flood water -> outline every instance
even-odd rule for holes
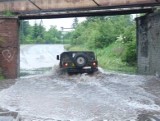
[[[62,45],[54,45],[50,47],[47,45],[42,45],[28,46],[29,45],[21,47],[21,58],[21,70],[44,68],[52,67],[50,73],[32,76],[32,77],[19,78],[15,84],[7,89],[0,91],[0,107],[9,110],[18,112],[21,118],[21,121],[160,121],[160,81],[157,77],[151,76],[131,75],[115,73],[111,73],[101,70],[92,75],[83,74],[79,74],[70,76],[64,72],[59,69],[58,62],[54,59],[56,59],[56,55],[65,50]]]
[[[65,46],[56,44],[54,45],[45,45],[39,44],[41,45],[21,45],[20,48],[20,75],[21,77],[24,76],[32,75],[43,74],[51,71],[54,66],[57,65],[58,65],[59,61],[55,57],[64,51],[64,47]]]

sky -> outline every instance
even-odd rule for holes
[[[74,18],[59,18],[55,19],[44,19],[40,20],[42,19],[36,20],[29,20],[29,23],[32,25],[34,25],[35,21],[36,23],[40,23],[41,22],[46,29],[47,30],[52,26],[56,26],[58,30],[62,30],[61,27],[66,28],[71,28],[73,23]],[[87,19],[84,17],[78,17],[78,19],[79,23]],[[136,14],[132,14],[133,20],[136,16]],[[70,31],[66,29],[66,30],[63,31]]]
[[[32,25],[34,25],[35,21],[36,23],[40,23],[41,22],[46,29],[47,30],[52,26],[56,26],[58,30],[61,30],[61,27],[66,28],[71,28],[73,23],[74,18],[60,18],[56,19],[44,19],[40,20],[42,19],[36,20],[29,20],[29,23]],[[78,20],[79,23],[85,20],[87,18],[83,17],[79,17]]]

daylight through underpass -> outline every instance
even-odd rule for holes
[[[64,43],[63,37],[66,32],[73,30],[72,25],[74,18],[69,18],[71,19],[53,19],[45,20],[47,19],[41,20],[37,20],[21,21],[20,32],[20,76],[34,75],[48,73],[52,71],[53,71],[54,67],[58,67],[59,63],[57,59],[56,61],[56,56],[60,54],[65,50],[64,48],[64,44],[70,44],[68,43]],[[81,21],[82,21],[86,18],[81,18],[80,22]],[[66,25],[64,21],[68,22],[66,23]]]
[[[21,20],[20,33],[20,76],[24,76],[32,74],[40,74],[51,71],[54,65],[59,65],[58,59],[57,61],[55,57],[65,50],[70,50],[83,51],[90,50],[95,52],[97,56],[99,62],[99,66],[106,69],[110,71],[120,71],[123,73],[136,73],[136,30],[135,19],[136,15],[127,15],[125,16],[110,16],[92,17],[56,19],[29,20]],[[129,57],[132,56],[132,58]]]

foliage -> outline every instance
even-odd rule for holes
[[[63,33],[57,30],[56,27],[52,26],[47,32],[43,26],[43,25],[35,23],[34,26],[29,25],[29,21],[22,21],[21,25],[21,43],[25,44],[36,43],[46,43],[48,44],[53,43],[57,43],[70,44],[70,46],[66,45],[66,49],[71,50],[92,50],[96,52],[98,56],[100,66],[110,70],[125,71],[133,72],[135,71],[136,59],[136,30],[135,23],[131,17],[131,16],[128,15],[126,16],[122,15],[124,16],[119,16],[89,17],[85,19],[87,20],[83,22],[79,24],[78,25],[78,20],[76,17],[73,22],[73,26],[74,30],[66,33]]]
[[[130,65],[136,65],[137,56],[136,53],[136,46],[135,48],[136,42],[134,41],[130,42],[126,45],[126,50],[123,56],[122,57],[122,61],[128,63]]]
[[[7,11],[4,11],[3,15],[7,17],[11,17],[15,15],[9,10],[5,10]]]
[[[4,78],[3,74],[2,76],[1,67],[0,70],[0,80],[3,80]]]
[[[63,43],[66,44],[70,44],[71,42],[71,40],[72,32],[66,32],[68,33],[64,33],[63,36]]]
[[[72,26],[74,29],[77,27],[78,23],[78,18],[76,17],[75,16]]]
[[[61,36],[62,36],[60,31],[57,31],[56,27],[52,26],[45,34],[44,36],[46,40],[46,43],[60,43],[61,41]]]
[[[4,78],[1,74],[0,76],[0,80],[3,80]]]
[[[32,27],[29,23],[29,21],[21,21],[20,32],[20,40],[21,44],[48,44],[61,43],[61,39],[62,33],[55,28],[57,27],[51,26],[51,28],[47,31],[46,31],[44,26],[40,23],[40,24],[35,23]]]
[[[99,65],[104,68],[112,71],[118,71],[128,73],[135,73],[136,69],[135,66],[128,66],[128,64],[127,63],[122,61],[121,57],[122,57],[124,51],[125,45],[121,43],[113,43],[111,44],[106,48],[98,50],[96,50],[96,51],[98,58],[99,61]]]
[[[99,65],[110,70],[126,71],[126,70],[130,72],[130,71],[135,72],[136,58],[136,34],[135,23],[132,19],[131,16],[127,15],[129,16],[121,16],[101,17],[91,17],[87,18],[87,20],[77,25],[77,26],[74,31],[70,32],[68,36],[66,36],[70,39],[71,45],[70,47],[67,47],[67,49],[72,50],[93,50],[97,53],[99,61]]]
[[[128,64],[124,62],[123,62],[121,58],[124,51],[124,46],[126,46],[122,43],[114,43],[110,44],[108,47],[101,49],[95,49],[91,50],[94,51],[96,53],[99,65],[99,66],[103,68],[111,71],[115,71],[127,73],[135,73],[136,71],[136,67],[134,66],[128,66]],[[85,51],[90,50],[86,47],[77,45],[78,46],[67,46],[69,45],[65,46],[65,49],[74,51],[77,50],[81,51]]]
[[[74,44],[78,45],[84,43],[89,47],[92,48],[102,48],[106,47],[113,42],[116,41],[117,37],[121,36],[119,35],[126,36],[124,35],[127,31],[128,26],[133,26],[134,24],[133,20],[132,22],[130,16],[115,16],[113,17],[97,17],[89,18],[84,22],[81,24],[77,26],[76,30],[72,33],[71,40],[71,44],[76,45]],[[128,39],[127,37],[126,39]]]
[[[125,48],[124,46],[125,50],[122,56],[122,61],[125,62],[130,65],[136,65],[137,56],[136,49],[136,37],[135,26],[129,26],[126,30],[124,34],[123,42],[125,43]]]

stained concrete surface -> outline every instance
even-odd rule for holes
[[[158,75],[160,76],[160,41],[160,12],[156,12],[151,14],[143,16],[142,16],[136,19],[137,21],[137,46],[138,44],[137,50],[138,58],[137,62],[138,72],[139,74],[154,75]]]

